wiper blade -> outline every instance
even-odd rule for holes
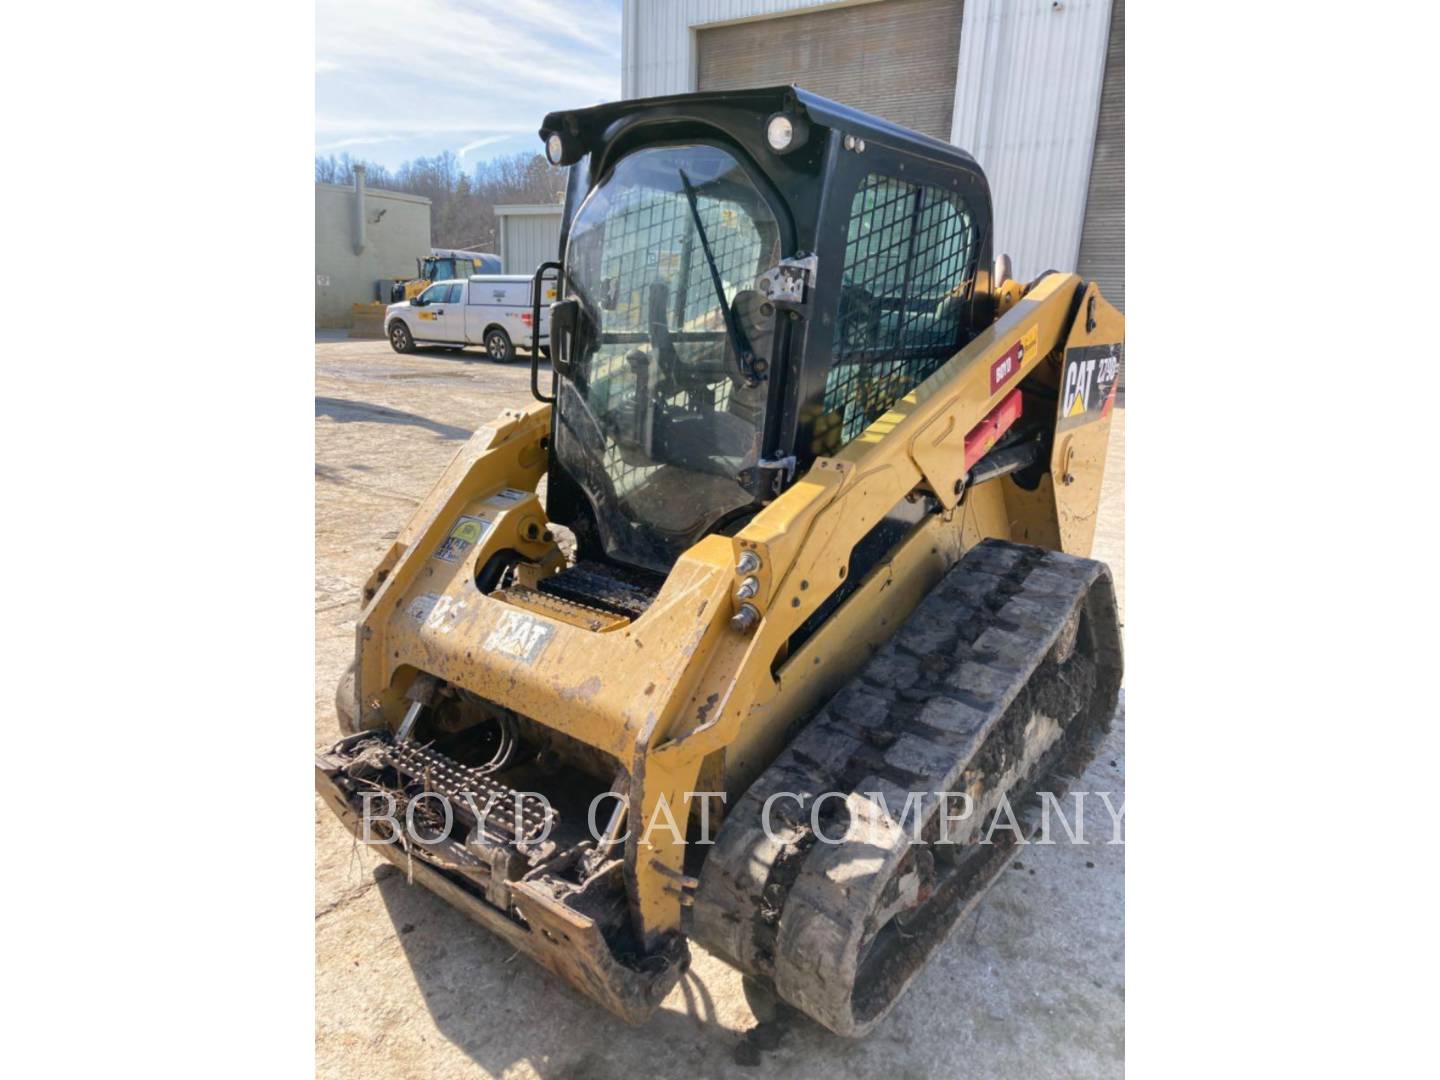
[[[677,170],[683,186],[710,274],[717,300],[722,310],[728,341],[737,358],[741,372],[749,385],[753,386],[764,380],[763,367],[757,368],[756,357],[732,306],[726,299],[723,282],[709,244],[708,238],[699,212],[696,191],[683,168]]]

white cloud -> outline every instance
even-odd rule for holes
[[[327,113],[316,116],[316,130],[331,137],[360,136],[394,139],[412,138],[429,135],[468,136],[482,130],[513,135],[519,133],[534,134],[539,123],[518,123],[511,125],[486,125],[447,123],[442,119],[430,123],[425,117],[412,117],[417,123],[392,127],[345,114]]]
[[[346,138],[331,142],[316,145],[317,151],[331,151],[354,146],[369,145],[395,141],[403,137],[398,135],[383,135],[379,136],[367,136]]]
[[[392,152],[409,154],[422,143],[438,153],[442,136],[477,136],[461,152],[469,153],[520,132],[533,136],[546,112],[619,98],[620,3],[598,3],[575,0],[506,0],[502,3],[462,3],[443,0],[317,0],[316,139],[322,149],[351,138],[390,142]]]
[[[460,158],[464,158],[470,151],[503,141],[511,136],[507,134],[497,134],[483,137],[468,143],[460,148],[457,153]]]

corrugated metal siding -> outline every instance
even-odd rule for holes
[[[1048,269],[1072,270],[1076,267],[1085,208],[1110,23],[1111,0],[1068,0],[1057,10],[1050,0],[971,0],[965,5],[952,142],[972,152],[987,173],[995,205],[995,251],[1011,254],[1017,278],[1028,279]]]
[[[1088,279],[1097,281],[1106,299],[1123,313],[1124,307],[1124,263],[1125,241],[1124,220],[1125,104],[1124,81],[1124,0],[1114,0],[1108,50],[1078,263],[1079,272]]]
[[[502,272],[508,274],[532,274],[541,262],[558,259],[561,214],[558,208],[553,215],[506,215],[501,217]]]
[[[692,28],[727,23],[809,8],[848,6],[873,0],[768,0],[625,0],[622,34],[622,95],[625,99],[686,92],[697,89],[695,43]]]
[[[697,34],[697,90],[719,90],[792,83],[941,139],[949,138],[963,6],[956,0],[889,0],[864,6],[810,12],[699,30]]]

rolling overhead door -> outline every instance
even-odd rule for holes
[[[1087,279],[1097,280],[1105,297],[1119,310],[1124,311],[1124,152],[1124,0],[1113,0],[1110,34],[1077,271]]]
[[[946,141],[950,138],[963,6],[959,0],[885,0],[878,2],[697,30],[697,88],[704,91],[793,84]]]

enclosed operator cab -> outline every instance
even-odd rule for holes
[[[985,177],[968,153],[796,88],[774,88],[618,103],[548,115],[541,132],[553,163],[571,166],[562,228],[563,302],[557,306],[550,517],[574,529],[581,563],[608,564],[633,584],[666,572],[679,554],[709,532],[734,533],[818,455],[833,453],[948,359],[994,316],[990,285],[991,203]]]

